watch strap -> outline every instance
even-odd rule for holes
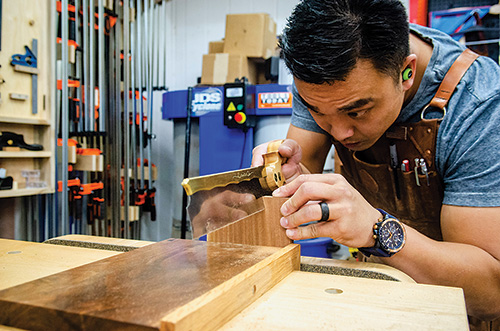
[[[366,248],[358,248],[359,251],[363,253],[366,257],[370,257],[372,255],[380,257],[390,257],[395,253],[392,253],[388,252],[381,248],[376,247],[372,247]]]
[[[378,232],[375,228],[379,228],[381,223],[385,220],[389,218],[392,218],[397,219],[397,218],[389,214],[388,213],[381,209],[377,208],[377,209],[382,215],[382,220],[379,219],[379,222],[375,223],[373,231],[374,231],[374,236],[376,236],[375,241],[375,246],[371,247],[366,247],[358,248],[358,250],[363,253],[363,255],[369,257],[372,255],[380,257],[390,257],[395,254],[395,253],[387,251],[380,246],[380,243],[378,239]]]

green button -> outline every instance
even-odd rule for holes
[[[237,110],[240,111],[243,109],[243,104],[239,104],[238,106],[237,104]]]

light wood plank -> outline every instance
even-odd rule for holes
[[[137,221],[140,220],[140,210],[139,206],[129,206],[128,209],[128,218],[129,222]],[[123,222],[125,218],[125,208],[124,206],[120,206],[120,218]]]
[[[45,119],[33,118],[22,118],[14,117],[0,116],[0,123],[7,123],[20,124],[33,125],[50,126],[51,124],[50,122]]]
[[[81,155],[77,154],[76,157],[76,163],[74,164],[74,168],[75,170],[86,171],[96,171],[100,172],[103,171],[104,166],[103,165],[104,161],[103,159],[103,155]]]
[[[14,240],[0,239],[0,290],[4,289],[30,281],[51,275],[73,268],[118,254],[118,252],[93,250],[89,249],[74,247],[68,247]]]
[[[0,190],[0,198],[16,197],[27,196],[52,193],[54,192],[54,189],[50,187],[47,187],[43,188],[24,188],[18,189],[4,190]]]
[[[158,176],[158,171],[156,166],[154,166],[151,170],[153,181],[156,181]],[[144,180],[149,180],[149,168],[150,167],[146,166],[144,168]],[[133,169],[129,169],[129,175],[130,179],[134,179],[134,174]],[[139,180],[143,178],[142,177],[141,171],[138,170],[138,176],[137,176]],[[124,173],[124,169],[122,169],[120,170],[120,174],[123,178],[125,171]]]
[[[75,164],[77,161],[77,147],[75,146],[69,146],[67,147],[68,163],[71,164]],[[57,146],[58,159],[61,160],[62,158],[62,146]]]
[[[0,151],[0,158],[49,158],[52,156],[52,152],[42,151],[27,151],[24,150],[20,151]]]
[[[220,329],[221,331],[235,330],[386,330],[468,330],[468,325],[462,289],[447,287],[403,283],[369,279],[301,272],[294,272]],[[334,293],[339,289],[342,293]],[[327,293],[328,288],[333,294]]]

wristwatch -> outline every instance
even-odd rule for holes
[[[381,209],[376,209],[380,211],[383,216],[373,227],[373,236],[375,240],[375,246],[371,247],[358,248],[364,255],[368,257],[371,255],[382,257],[389,257],[400,251],[403,247],[405,243],[406,237],[405,229],[402,224],[398,219]]]

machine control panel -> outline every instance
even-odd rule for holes
[[[224,85],[224,125],[230,128],[238,128],[243,129],[254,126],[254,122],[251,117],[247,113],[247,91],[246,84],[243,80],[243,82],[228,83]]]

